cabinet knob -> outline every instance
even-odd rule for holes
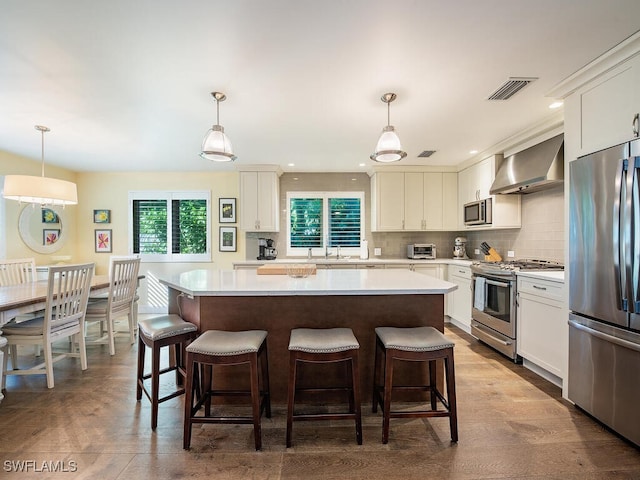
[[[639,126],[640,120],[640,114],[636,113],[633,119],[632,125],[634,137],[638,137],[640,133],[640,124]]]

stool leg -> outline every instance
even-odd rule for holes
[[[375,356],[373,378],[372,406],[372,413],[377,413],[378,405],[377,391],[378,392],[380,374],[381,364],[380,345],[377,339],[376,341],[375,352]]]
[[[137,401],[140,401],[142,397],[142,385],[144,373],[145,353],[145,345],[139,333],[138,338],[138,351],[137,374],[137,380],[136,397]]]
[[[156,430],[157,424],[159,399],[160,363],[160,347],[154,343],[152,346],[152,374],[151,378],[152,388],[151,400],[152,406],[152,430]]]
[[[452,348],[450,352],[445,359],[445,364],[447,379],[447,395],[449,406],[450,422],[450,426],[452,442],[458,442],[457,412],[457,406],[455,386],[455,372],[453,350]]]
[[[290,449],[292,442],[292,430],[295,395],[296,374],[297,362],[297,357],[295,351],[290,351],[290,361],[288,385],[288,393],[287,416],[286,443],[286,447]]]
[[[383,428],[382,443],[387,444],[388,442],[390,421],[390,415],[391,397],[393,381],[393,356],[391,352],[384,348],[385,364],[384,379],[383,416]]]
[[[194,362],[191,353],[187,352],[186,357],[187,366],[186,367],[185,392],[184,424],[183,427],[183,447],[186,451],[190,448],[190,444],[192,431],[192,424],[191,419],[193,406],[194,372]]]
[[[436,394],[437,386],[437,365],[435,360],[428,361],[429,375],[429,390],[430,394],[431,408],[433,411],[437,410],[437,398]]]
[[[351,360],[352,384],[352,396],[351,396],[355,409],[356,436],[358,445],[362,445],[362,431],[361,408],[361,404],[359,380],[359,373],[358,352],[355,351]]]
[[[270,384],[269,381],[268,356],[267,347],[266,341],[264,347],[260,360],[262,371],[262,388],[263,396],[265,404],[265,414],[267,418],[271,418]]]
[[[203,377],[202,380],[202,398],[204,398],[205,413],[204,413],[207,417],[211,415],[211,394],[213,379],[212,380],[213,372],[213,366],[209,364],[204,364],[202,370]]]
[[[261,449],[261,441],[260,398],[258,370],[258,358],[256,353],[251,359],[250,364],[250,384],[251,392],[252,410],[254,433],[254,439],[256,452]]]

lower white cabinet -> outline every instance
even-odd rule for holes
[[[457,289],[447,295],[446,310],[446,314],[450,317],[450,321],[470,334],[472,308],[471,279],[471,268],[466,266],[449,265],[447,277],[447,281],[459,285]]]
[[[418,273],[440,279],[443,279],[442,268],[441,264],[427,264],[429,265],[421,264],[411,264],[410,269]]]
[[[563,283],[540,279],[518,276],[517,335],[517,350],[525,365],[529,362],[558,378],[548,377],[543,372],[537,371],[551,381],[557,384],[562,382],[564,358],[567,354],[566,323],[562,301]]]

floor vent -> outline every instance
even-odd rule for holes
[[[433,150],[426,150],[422,152],[417,156],[423,158],[427,158],[434,154],[437,151]]]
[[[510,77],[507,81],[488,97],[488,100],[507,100],[517,93],[525,87],[537,79],[536,77]]]

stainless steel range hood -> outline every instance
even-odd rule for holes
[[[564,159],[563,150],[564,143],[563,133],[539,144],[507,157],[500,166],[490,190],[490,194],[531,193],[555,186],[564,181]]]

